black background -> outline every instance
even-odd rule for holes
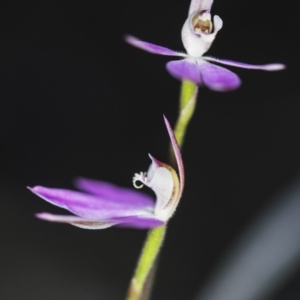
[[[42,185],[52,187],[72,188],[72,180],[79,175],[113,182],[130,188],[132,175],[147,168],[149,163],[148,152],[162,161],[167,161],[169,140],[162,119],[164,112],[173,125],[177,116],[180,83],[167,74],[164,65],[170,58],[150,54],[127,45],[122,38],[128,33],[148,41],[177,50],[182,50],[180,31],[186,17],[189,4],[188,0],[116,1],[1,1],[0,8],[0,212],[0,299],[65,299],[123,299],[145,236],[145,231],[115,228],[99,231],[82,230],[68,225],[52,224],[35,219],[33,214],[40,211],[62,212],[28,192],[26,186]],[[299,174],[300,137],[299,64],[299,19],[295,1],[282,1],[256,0],[252,1],[220,0],[214,3],[212,12],[221,16],[224,26],[209,52],[212,56],[257,64],[280,62],[287,65],[287,70],[279,72],[268,72],[231,68],[241,77],[243,84],[239,90],[223,94],[200,88],[197,107],[186,138],[183,154],[186,170],[186,184],[184,196],[175,216],[170,223],[162,255],[153,299],[191,299],[201,285],[205,283],[227,249],[244,228],[278,191]],[[282,299],[295,299],[291,289],[297,290],[296,278],[293,285],[288,285],[281,292]]]

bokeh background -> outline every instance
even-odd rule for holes
[[[122,39],[127,32],[147,41],[184,51],[179,33],[187,15],[189,0],[115,1],[4,1],[0,3],[0,227],[0,299],[25,300],[123,299],[147,231],[113,228],[101,231],[87,231],[67,225],[45,223],[34,218],[34,213],[42,211],[62,212],[29,192],[25,186],[43,185],[50,187],[72,188],[72,182],[76,175],[99,179],[130,187],[133,174],[147,169],[149,163],[148,152],[162,161],[167,161],[169,140],[162,118],[164,112],[173,125],[177,116],[180,84],[165,71],[165,64],[170,58],[152,55],[127,45]],[[256,0],[252,1],[216,0],[212,12],[221,16],[224,26],[209,52],[212,56],[257,64],[280,62],[288,66],[286,71],[273,73],[232,68],[242,79],[243,84],[239,90],[228,93],[216,93],[204,88],[200,89],[195,115],[190,125],[183,150],[183,155],[186,168],[186,190],[175,217],[171,220],[162,254],[153,299],[192,299],[200,288],[207,283],[226,252],[260,211],[266,208],[278,193],[299,175],[300,169],[299,155],[300,151],[299,50],[299,21],[296,1],[284,1]],[[268,296],[268,300],[299,299],[300,270],[296,268],[292,277]]]

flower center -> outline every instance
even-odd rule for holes
[[[203,33],[208,34],[212,32],[212,28],[213,26],[211,20],[211,14],[204,11],[202,12],[201,12],[193,18],[192,22],[195,33],[199,33],[197,34]]]

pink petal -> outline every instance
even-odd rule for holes
[[[228,60],[222,59],[218,59],[210,57],[202,57],[203,60],[210,61],[226,65],[232,66],[249,69],[263,70],[268,71],[277,71],[285,69],[287,67],[283,64],[277,63],[261,65],[253,65],[245,63]]]
[[[187,59],[183,59],[185,60],[171,61],[166,64],[166,67],[169,73],[174,77],[179,80],[189,80],[199,85],[201,84],[201,81],[200,72],[196,62]]]
[[[241,83],[241,82],[238,76],[234,73],[227,69],[201,60],[201,61],[198,62],[198,66],[203,82],[206,86],[212,90],[216,91],[220,91],[223,92],[233,90],[239,87]]]
[[[124,202],[129,204],[133,206],[142,207],[140,208],[146,207],[150,207],[154,205],[153,200],[151,197],[139,191],[132,189],[121,187],[107,182],[96,180],[84,178],[77,178],[75,181],[75,186],[79,189],[83,191],[100,197],[106,199],[106,201],[111,201]]]
[[[45,200],[55,205],[66,209],[78,216],[89,219],[96,220],[107,220],[113,218],[130,216],[135,215],[147,215],[151,214],[154,208],[154,205],[150,206],[138,206],[134,203],[130,203],[117,200],[115,201],[96,196],[74,191],[62,189],[48,188],[40,186],[38,186],[29,189],[34,193]]]
[[[126,36],[125,37],[125,41],[133,46],[154,54],[164,55],[169,56],[177,56],[186,57],[186,54],[174,51],[170,49],[157,45],[140,40],[135,37],[128,35]]]

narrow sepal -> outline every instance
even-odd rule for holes
[[[276,63],[260,65],[254,65],[246,63],[233,61],[224,59],[219,59],[211,57],[207,57],[205,56],[201,58],[204,60],[214,62],[226,65],[242,68],[249,69],[261,70],[268,71],[277,71],[285,69],[286,67],[285,65],[280,63]]]
[[[157,45],[144,41],[138,39],[138,38],[128,35],[126,35],[124,39],[125,39],[126,42],[135,47],[139,48],[143,50],[151,53],[154,54],[169,56],[177,56],[186,57],[186,54],[184,53],[177,52],[167,48]]]
[[[37,213],[35,216],[38,218],[49,222],[64,223],[70,224],[79,227],[86,229],[104,229],[115,225],[119,223],[117,222],[101,221],[87,219],[75,216],[63,215],[56,215],[49,213]]]

